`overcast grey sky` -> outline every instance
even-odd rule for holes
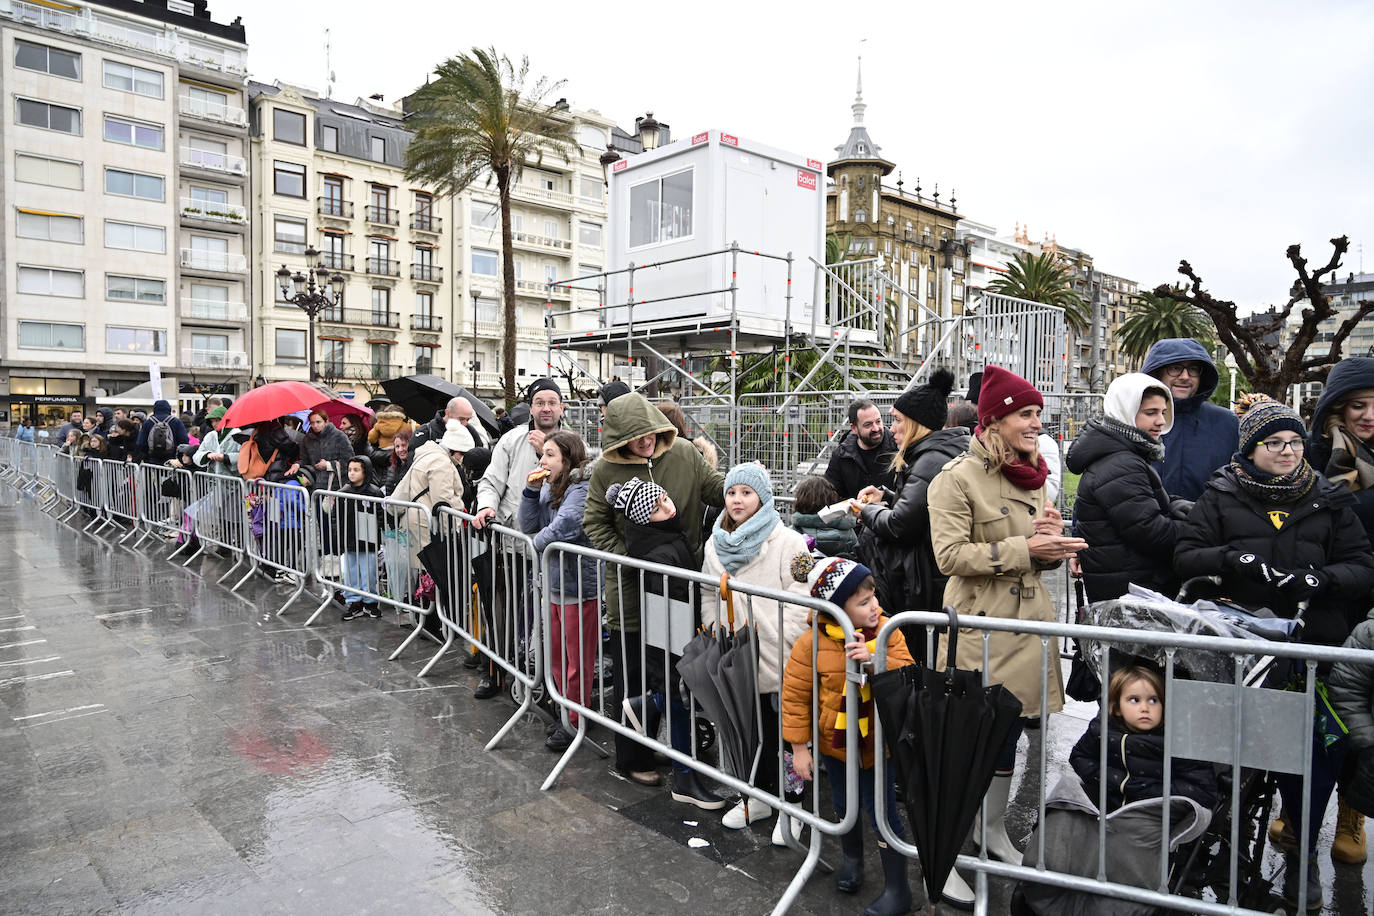
[[[1189,259],[1215,294],[1251,308],[1285,300],[1293,275],[1283,251],[1297,241],[1313,263],[1326,263],[1329,238],[1347,233],[1353,246],[1342,270],[1359,270],[1362,242],[1374,270],[1374,109],[1368,103],[1374,84],[1374,4],[1356,2],[1050,2],[907,3],[891,16],[866,15],[869,31],[836,17],[849,7],[834,3],[559,3],[531,0],[492,4],[341,0],[326,5],[262,0],[211,0],[213,16],[223,22],[242,14],[249,39],[252,77],[325,87],[324,26],[331,27],[336,98],[350,100],[381,91],[391,100],[417,86],[436,62],[479,45],[530,57],[532,72],[567,81],[562,92],[575,107],[596,109],[625,126],[649,109],[680,137],[714,127],[827,161],[850,129],[856,56],[862,49],[867,126],[886,157],[898,164],[910,190],[918,176],[926,193],[956,189],[961,213],[1010,233],[1016,220],[1093,255],[1098,268],[1151,286],[1175,280],[1179,258]]]

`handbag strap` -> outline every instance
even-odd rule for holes
[[[953,673],[956,667],[957,651],[958,625],[957,612],[953,606],[947,605],[944,609],[949,617],[946,680],[947,685],[953,684]]]

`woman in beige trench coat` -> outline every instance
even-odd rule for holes
[[[1063,517],[1047,502],[1044,487],[1049,470],[1037,447],[1043,396],[1027,381],[997,366],[986,368],[979,403],[979,423],[967,452],[948,463],[929,488],[933,552],[941,572],[949,576],[943,601],[961,614],[1013,619],[1051,621],[1056,614],[1040,575],[1087,546],[1081,539],[1063,536]],[[1023,717],[1043,716],[1062,708],[1063,696],[1060,670],[1054,642],[1045,656],[1040,637],[993,632],[988,641],[988,682],[1004,684],[1023,704]],[[975,842],[986,844],[990,856],[1020,865],[1022,855],[1006,835],[1004,820],[1021,728],[1019,723],[999,757],[996,774],[985,798],[988,828],[986,840],[975,831]],[[967,669],[983,668],[983,631],[965,630],[958,644],[958,666]],[[1048,659],[1048,693],[1041,708],[1041,680]],[[944,659],[943,640],[937,658]]]

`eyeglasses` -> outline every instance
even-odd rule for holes
[[[1303,453],[1305,449],[1305,441],[1300,438],[1291,440],[1266,440],[1261,443],[1267,450],[1270,454],[1280,454],[1287,448],[1295,455]]]
[[[1178,364],[1166,366],[1162,371],[1163,376],[1176,377],[1186,374],[1200,378],[1204,367],[1199,363],[1188,363],[1186,364]]]

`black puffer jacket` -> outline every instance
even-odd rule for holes
[[[887,506],[866,505],[861,512],[860,557],[873,570],[880,602],[889,615],[909,610],[939,610],[947,578],[938,570],[933,553],[927,492],[930,483],[948,462],[969,450],[969,432],[957,427],[934,432],[908,447],[904,455],[905,464],[898,473],[895,488],[883,491]]]
[[[878,447],[876,456],[869,452],[861,452],[856,435],[850,430],[842,434],[828,463],[825,474],[842,498],[854,498],[865,486],[872,485],[887,489],[896,487],[896,475],[890,470],[890,458],[898,450],[891,432],[885,431],[882,445]],[[864,460],[865,456],[876,458],[875,472],[870,475]]]
[[[1307,459],[1314,468],[1324,473],[1332,451],[1332,440],[1326,433],[1326,421],[1337,404],[1355,391],[1374,388],[1374,358],[1352,357],[1343,360],[1332,368],[1317,404],[1312,422],[1312,434]],[[1355,511],[1369,536],[1374,540],[1374,489],[1355,490]],[[1365,460],[1374,461],[1374,451],[1367,442],[1361,445]]]
[[[1144,799],[1163,798],[1164,746],[1163,727],[1143,733],[1130,733],[1117,718],[1109,718],[1107,739],[1107,793],[1108,813],[1126,804]],[[1217,802],[1217,784],[1214,770],[1210,763],[1175,757],[1172,761],[1170,795],[1190,798],[1210,810]],[[1099,797],[1101,720],[1094,718],[1071,752],[1070,763],[1083,782],[1088,797],[1095,802]]]
[[[1169,498],[1156,471],[1150,465],[1148,444],[1133,441],[1109,425],[1094,421],[1076,438],[1065,459],[1068,470],[1081,475],[1073,512],[1073,534],[1086,540],[1091,548],[1080,555],[1088,599],[1095,602],[1123,596],[1132,582],[1172,596],[1178,589],[1178,580],[1173,570],[1174,547],[1185,523],[1169,516]]]
[[[695,571],[701,570],[679,520],[675,517],[643,526],[624,518],[627,554],[630,558]],[[668,579],[668,595],[672,600],[691,601],[690,583],[682,579]],[[663,595],[663,575],[644,573],[644,586],[647,593]],[[639,578],[636,570],[624,569],[626,578]]]
[[[1245,493],[1229,466],[1216,471],[1191,513],[1174,551],[1175,570],[1183,578],[1220,574],[1223,594],[1244,607],[1266,607],[1285,618],[1294,618],[1299,597],[1290,589],[1280,590],[1240,572],[1239,558],[1247,552],[1283,572],[1320,571],[1330,584],[1313,598],[1304,617],[1303,643],[1339,646],[1369,609],[1374,580],[1374,561],[1369,540],[1353,511],[1354,498],[1350,491],[1321,477],[1305,498],[1288,504],[1262,504]]]

